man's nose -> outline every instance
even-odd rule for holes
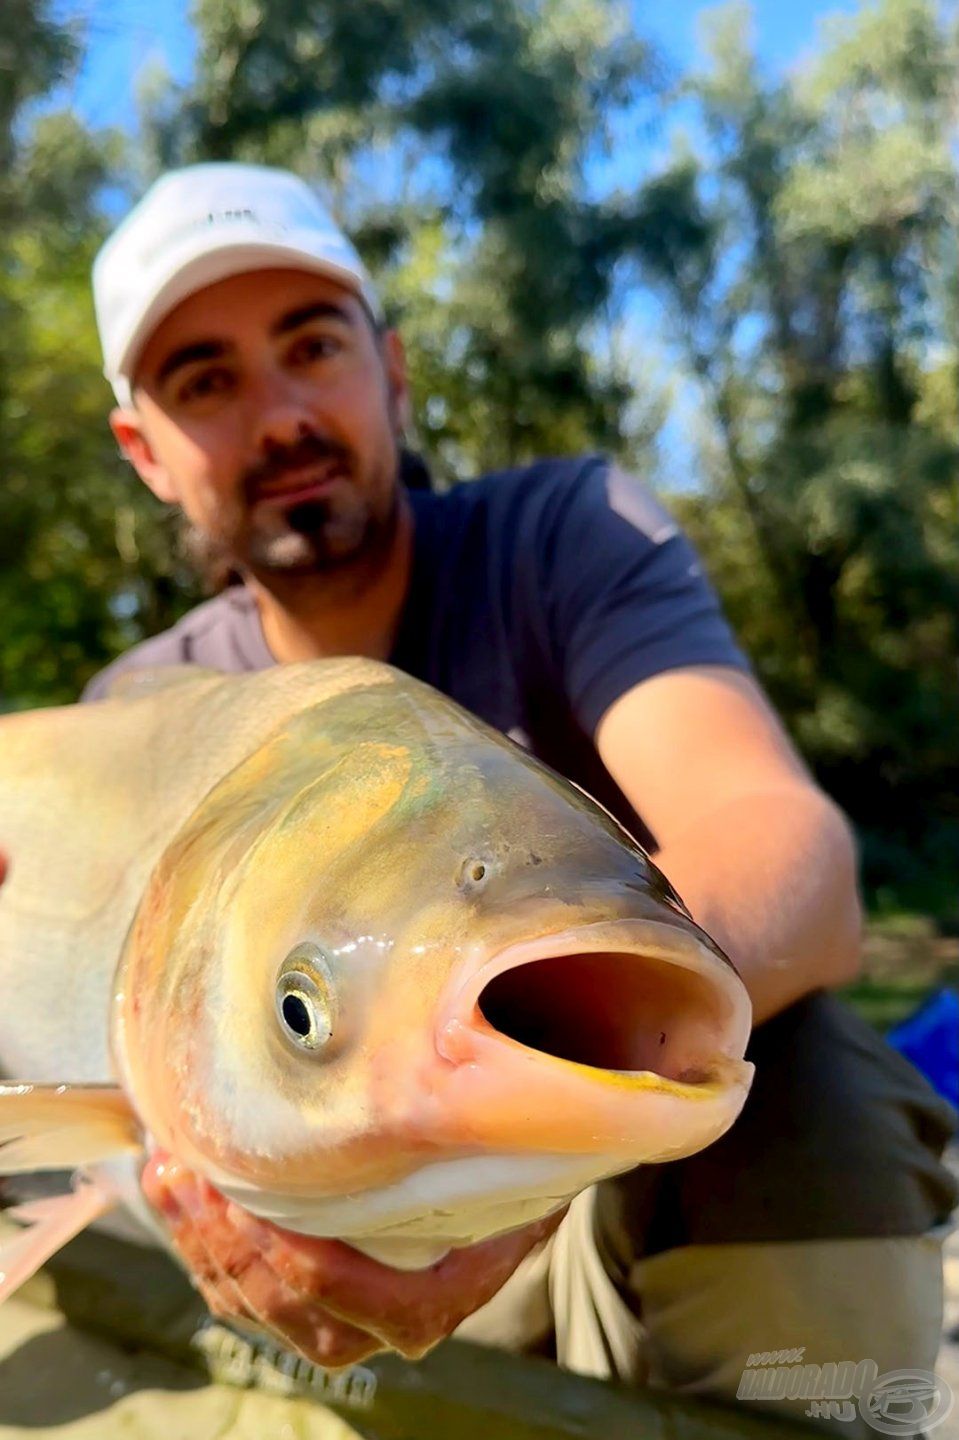
[[[317,423],[302,388],[284,375],[269,375],[261,379],[253,395],[253,437],[256,449],[264,455],[291,446],[317,430]]]

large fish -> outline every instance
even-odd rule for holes
[[[730,964],[696,925],[647,857],[597,804],[433,689],[375,662],[347,660],[291,665],[240,678],[189,668],[133,676],[103,702],[0,719],[0,847],[12,860],[0,897],[0,1067],[17,1081],[0,1085],[0,1174],[75,1167],[82,1177],[73,1192],[25,1207],[30,1226],[0,1251],[1,1299],[81,1227],[120,1202],[149,1224],[137,1177],[146,1156],[160,1147],[254,1215],[301,1234],[337,1238],[390,1266],[407,1270],[554,1212],[599,1177],[696,1152],[727,1130],[744,1102],[752,1069],[743,1059],[751,1015],[745,991]]]

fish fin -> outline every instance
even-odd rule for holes
[[[6,1211],[6,1215],[28,1222],[23,1230],[0,1240],[0,1305],[36,1273],[46,1261],[92,1222],[118,1204],[118,1198],[93,1183],[81,1181],[71,1194],[40,1200]]]
[[[139,1122],[121,1089],[115,1085],[60,1086],[0,1083],[0,1176],[29,1171],[72,1169],[122,1153],[141,1149],[143,1142]]]
[[[123,672],[110,682],[104,693],[107,699],[121,697],[131,699],[152,694],[186,683],[193,683],[200,679],[223,678],[222,672],[206,667],[185,663],[139,669],[135,668]]]

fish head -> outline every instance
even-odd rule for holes
[[[342,696],[298,714],[211,792],[157,866],[134,925],[118,975],[113,1032],[119,1073],[152,1139],[258,1214],[309,1233],[356,1237],[375,1255],[428,1256],[544,1214],[602,1175],[691,1153],[719,1136],[738,1115],[752,1071],[743,1059],[750,1023],[749,999],[731,964],[692,921],[666,880],[616,822],[594,802],[503,737],[425,687],[405,679],[386,694]]]

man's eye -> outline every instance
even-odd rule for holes
[[[189,401],[227,393],[232,386],[232,373],[224,367],[212,367],[198,372],[189,378],[180,389],[178,398],[182,401]]]
[[[317,334],[308,334],[297,339],[291,348],[290,357],[293,363],[310,363],[318,359],[328,358],[338,353],[342,348],[341,342],[333,336]]]

